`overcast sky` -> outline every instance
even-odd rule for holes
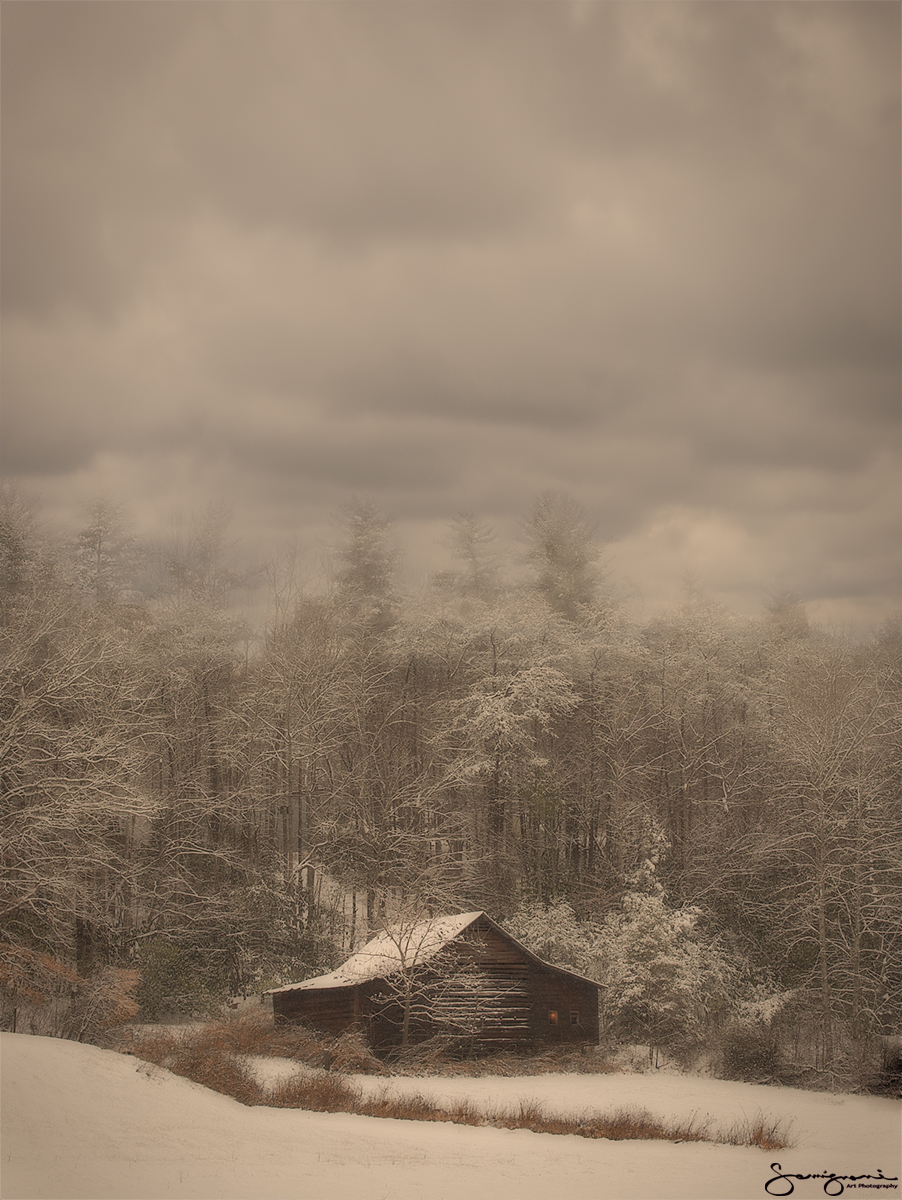
[[[395,518],[412,583],[449,563],[440,541],[451,518],[468,509],[492,524],[505,542],[541,490],[566,491],[585,506],[607,547],[609,577],[647,614],[678,600],[686,570],[732,609],[757,614],[771,589],[797,590],[816,619],[867,626],[900,605],[900,5],[888,2],[522,2],[518,0],[104,3],[3,3],[3,478],[40,498],[51,519],[77,521],[79,504],[103,491],[123,500],[141,529],[222,499],[234,508],[233,534],[258,551],[294,539],[312,551],[335,537],[332,515],[353,495],[370,498]]]

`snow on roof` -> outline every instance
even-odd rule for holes
[[[397,925],[372,939],[342,965],[326,975],[272,989],[268,994],[299,990],[314,990],[350,986],[373,979],[386,977],[400,970],[418,965],[431,959],[484,913],[476,912],[426,919],[413,925]]]

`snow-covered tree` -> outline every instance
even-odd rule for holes
[[[597,585],[599,552],[588,518],[582,506],[567,494],[547,490],[537,498],[524,525],[527,547],[527,558],[535,571],[535,587],[554,611],[571,620],[576,619],[581,610],[593,602]]]
[[[396,599],[394,592],[398,553],[389,543],[391,521],[371,499],[354,497],[342,507],[341,516],[344,539],[338,550],[339,568],[336,573],[338,596],[354,610],[368,613],[375,632],[382,632],[391,622],[392,609]]]
[[[234,545],[229,542],[228,533],[233,514],[227,505],[212,502],[199,514],[184,515],[177,512],[171,519],[168,530],[159,539],[150,556],[155,562],[157,576],[154,588],[156,594],[166,596],[175,604],[204,605],[218,609],[225,608],[236,589],[255,586],[261,571],[254,567],[236,568],[234,561]]]
[[[546,962],[572,970],[589,978],[599,978],[602,962],[602,928],[596,921],[579,920],[570,902],[560,898],[547,904],[535,899],[524,902],[504,921],[505,929]]]
[[[490,859],[496,903],[514,886],[514,874],[535,869],[535,855],[529,852],[529,843],[542,845],[552,834],[560,808],[550,772],[550,752],[557,724],[579,703],[567,671],[571,646],[568,628],[538,597],[516,596],[506,604],[487,606],[470,614],[471,647],[466,689],[446,705],[445,744],[448,749],[446,784],[479,799],[480,825]]]
[[[0,632],[0,709],[3,731],[0,741],[2,868],[0,887],[0,918],[8,940],[74,961],[82,974],[96,942],[107,946],[121,924],[132,919],[139,869],[134,851],[136,826],[152,818],[157,806],[146,786],[148,715],[147,683],[140,648],[100,610],[82,610],[65,588],[43,586],[23,595]]]
[[[115,602],[134,593],[138,573],[143,561],[144,552],[137,540],[129,531],[123,506],[107,497],[99,497],[86,506],[85,522],[76,534],[72,547],[76,580],[82,591],[96,603]]]
[[[458,586],[466,594],[489,598],[497,589],[499,568],[497,555],[494,549],[496,535],[491,526],[471,513],[462,513],[451,522],[449,537],[447,541],[455,559],[463,564],[463,571],[457,578]]]
[[[811,636],[772,655],[766,681],[775,769],[765,823],[747,860],[752,880],[766,872],[767,894],[754,897],[766,918],[779,923],[784,972],[792,986],[806,986],[819,1011],[823,1062],[833,1063],[836,1046],[834,1027],[846,1019],[855,1038],[883,1032],[892,1022],[893,995],[900,982],[899,912],[902,901],[902,871],[899,866],[902,837],[898,805],[900,714],[898,673],[876,648],[855,647],[823,635]]]
[[[632,878],[632,888],[624,896],[620,910],[606,917],[599,940],[603,1016],[609,1032],[621,1039],[647,1044],[652,1050],[692,1045],[710,1026],[711,1019],[722,1017],[735,995],[739,979],[737,963],[715,943],[702,935],[702,911],[695,906],[671,907],[657,878],[657,855],[654,851]]]

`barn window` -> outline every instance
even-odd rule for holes
[[[548,1014],[548,1019],[550,1024],[555,1025],[558,1023],[558,1012],[555,1010],[550,1010]]]
[[[579,1012],[571,1010],[570,1015],[570,1022],[571,1026],[579,1026]]]

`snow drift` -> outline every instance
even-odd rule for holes
[[[813,1093],[670,1075],[549,1075],[514,1078],[353,1079],[362,1088],[421,1092],[438,1099],[468,1098],[483,1106],[518,1105],[521,1100],[536,1100],[559,1112],[606,1111],[632,1104],[664,1117],[710,1114],[723,1124],[761,1112],[793,1123],[794,1148],[775,1152],[715,1145],[593,1141],[579,1137],[247,1107],[131,1057],[61,1040],[2,1034],[2,1196],[7,1200],[113,1200],[188,1198],[216,1200],[551,1200],[629,1200],[633,1198],[747,1200],[768,1196],[765,1186],[778,1169],[784,1174],[859,1175],[879,1178],[844,1182],[846,1191],[869,1183],[872,1195],[898,1196],[900,1145],[899,1106],[893,1099]],[[795,1198],[824,1196],[824,1179],[791,1180]],[[782,1179],[769,1194],[789,1194]]]

